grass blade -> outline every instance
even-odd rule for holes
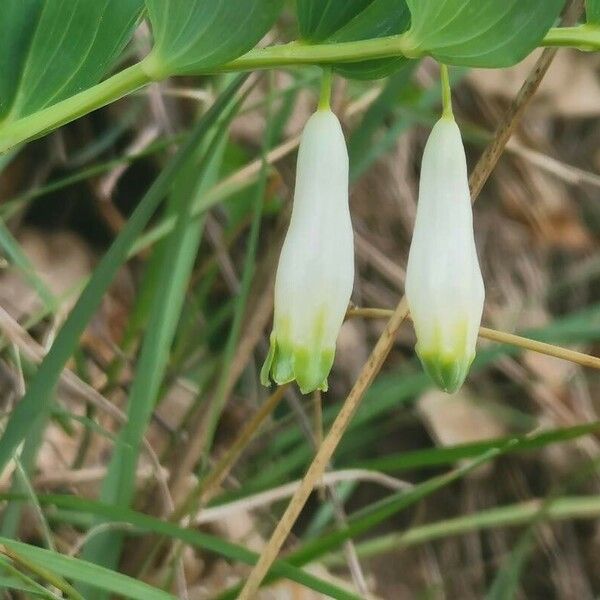
[[[57,300],[42,280],[37,274],[34,267],[4,223],[0,220],[0,246],[10,263],[16,267],[30,286],[34,289],[42,302],[46,311],[51,312],[55,312],[58,307]]]
[[[0,543],[13,552],[44,569],[61,576],[79,582],[91,583],[95,587],[135,600],[175,600],[174,596],[142,582],[85,561],[5,538],[0,538]]]
[[[221,372],[217,386],[216,394],[211,404],[210,411],[205,431],[205,451],[208,452],[211,448],[215,432],[230,391],[231,381],[229,373],[241,331],[252,280],[255,270],[256,257],[267,181],[268,169],[266,158],[271,144],[272,130],[270,104],[268,102],[266,114],[267,127],[265,132],[262,153],[263,160],[258,182],[256,186],[251,226],[247,248],[233,320],[225,347]]]
[[[414,527],[406,531],[383,536],[357,544],[358,556],[366,558],[376,556],[390,551],[430,542],[452,536],[491,529],[528,525],[540,515],[542,505],[541,501],[535,500],[488,509],[479,512]],[[597,519],[600,514],[600,499],[596,496],[555,497],[543,515],[543,520],[559,521],[571,519]],[[337,552],[324,558],[323,562],[328,565],[335,566],[344,564],[343,556]]]

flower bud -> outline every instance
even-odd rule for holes
[[[327,379],[334,359],[336,340],[346,312],[353,286],[354,271],[353,235],[348,202],[348,156],[342,129],[336,116],[328,109],[319,109],[308,121],[303,132],[298,155],[295,191],[291,220],[281,253],[276,277],[274,307],[274,326],[271,334],[269,352],[261,372],[261,382],[267,386],[271,377],[278,385],[296,380],[302,393],[308,393],[316,389],[327,390]]]
[[[416,351],[426,371],[443,391],[452,393],[460,389],[475,356],[475,347],[482,315],[485,292],[474,240],[471,202],[467,174],[466,158],[459,129],[452,117],[444,116],[435,125],[427,142],[423,156],[416,221],[408,261],[406,280],[406,294],[417,337]]]

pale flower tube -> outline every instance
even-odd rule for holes
[[[354,276],[353,234],[348,201],[348,154],[342,129],[336,116],[328,109],[319,109],[308,121],[303,132],[298,155],[294,200],[290,224],[281,253],[276,276],[274,307],[274,325],[270,340],[270,350],[261,372],[261,381],[267,386],[271,377],[278,385],[296,380],[303,394],[319,389],[327,391],[327,378],[333,364],[336,342],[347,309],[353,286]]]
[[[482,316],[485,292],[474,239],[471,199],[468,184],[466,158],[459,128],[452,117],[446,115],[435,124],[426,145],[422,162],[416,222],[409,254],[406,279],[406,294],[417,337],[416,350],[426,371],[441,388],[450,393],[457,391],[463,383],[475,355],[477,338]]]

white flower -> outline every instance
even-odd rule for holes
[[[482,314],[485,292],[474,240],[471,202],[467,174],[466,159],[459,129],[451,116],[444,116],[435,125],[427,142],[423,156],[416,221],[408,261],[406,281],[406,294],[417,337],[416,350],[426,371],[441,388],[450,393],[457,391],[464,381],[475,355],[476,342]]]
[[[319,109],[308,121],[303,132],[298,155],[295,194],[290,224],[283,246],[276,275],[274,310],[274,325],[270,340],[270,350],[261,372],[262,383],[268,386],[270,376],[278,385],[296,380],[303,394],[317,389],[326,390],[328,376],[334,359],[336,340],[346,312],[353,286],[354,271],[353,235],[348,202],[348,156],[342,129],[336,116],[328,109]]]

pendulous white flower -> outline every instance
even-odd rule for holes
[[[327,378],[333,364],[336,340],[346,312],[353,287],[354,273],[353,235],[348,202],[348,156],[344,136],[338,118],[327,108],[320,108],[308,121],[303,132],[298,155],[294,200],[290,224],[283,246],[276,275],[274,309],[274,326],[271,334],[269,352],[261,372],[261,382],[267,386],[271,377],[278,385],[296,380],[303,394],[319,389],[327,391]]]
[[[460,389],[474,358],[477,337],[482,315],[485,292],[474,240],[471,202],[467,174],[466,158],[459,128],[451,115],[444,115],[435,125],[426,144],[422,162],[416,222],[409,254],[406,279],[406,294],[417,337],[416,350],[426,371],[444,391],[452,393]]]

